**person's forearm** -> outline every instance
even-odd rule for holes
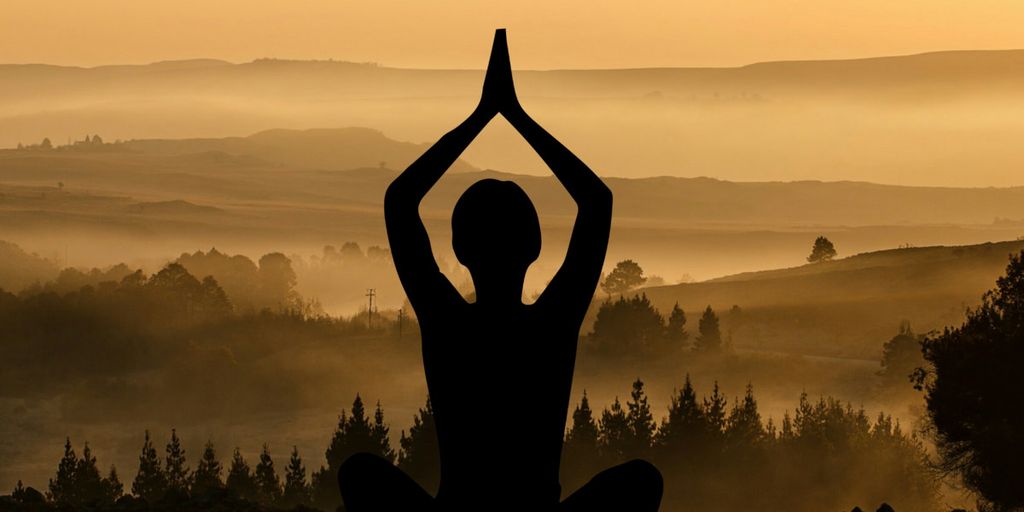
[[[600,178],[583,162],[542,127],[520,108],[515,108],[503,113],[508,121],[515,127],[548,166],[578,204],[583,200],[590,200],[596,195],[610,195],[610,191]]]
[[[390,186],[388,192],[389,196],[400,195],[402,199],[414,201],[418,204],[422,199],[457,159],[465,149],[486,125],[492,117],[478,109],[459,125],[444,135],[430,148],[407,168]]]

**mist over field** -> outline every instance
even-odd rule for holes
[[[371,419],[378,401],[391,431],[384,436],[398,452],[426,400],[417,321],[396,276],[383,221],[383,193],[393,179],[470,110],[479,92],[480,71],[400,69],[342,62],[263,60],[241,64],[196,59],[139,66],[68,67],[0,64],[0,178],[0,492],[23,483],[45,490],[68,435],[76,447],[86,441],[103,469],[114,463],[129,488],[146,429],[160,452],[173,427],[194,464],[210,440],[225,464],[235,446],[254,465],[265,442],[281,467],[294,446],[312,474],[335,463],[324,453],[344,408],[350,415],[358,393]],[[787,476],[786,489],[815,494],[799,511],[890,499],[901,510],[940,510],[973,502],[950,481],[927,480],[921,458],[935,450],[923,436],[924,399],[907,378],[921,360],[920,337],[960,324],[1007,269],[1008,257],[1024,249],[1024,185],[1019,176],[1024,52],[954,52],[850,61],[776,62],[733,68],[516,71],[517,86],[528,110],[602,176],[614,195],[614,216],[605,274],[627,259],[642,267],[644,279],[624,289],[599,288],[582,328],[572,398],[574,408],[585,394],[596,419],[633,399],[637,379],[659,429],[689,380],[705,409],[721,394],[723,417],[756,395],[757,431],[781,440],[790,417],[841,422],[864,447],[837,459],[832,494],[811,490],[797,467],[816,456],[780,451],[757,469]],[[420,207],[440,267],[462,294],[472,296],[474,283],[451,249],[451,209],[464,190],[484,177],[515,181],[527,192],[539,211],[544,246],[527,276],[523,301],[533,302],[562,263],[577,210],[571,198],[509,127],[499,120],[456,163]],[[748,502],[715,502],[722,489],[694,477],[699,504],[711,510],[741,510]],[[572,459],[565,470],[566,492],[594,468]],[[862,482],[854,474],[873,466],[882,452],[901,458]],[[834,244],[835,254],[811,264],[807,261],[819,236]],[[722,463],[724,481],[744,481],[743,464]],[[695,506],[680,486],[670,494],[670,506]],[[713,318],[718,345],[703,349]]]

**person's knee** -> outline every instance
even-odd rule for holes
[[[656,466],[645,460],[639,459],[635,459],[625,463],[620,466],[623,474],[633,488],[641,493],[661,496],[663,492],[664,483],[662,475]]]
[[[381,464],[387,462],[373,454],[367,453],[357,453],[348,457],[341,465],[338,472],[338,481],[343,493],[346,489],[350,489],[363,486],[366,482],[371,481],[375,475],[379,473]]]

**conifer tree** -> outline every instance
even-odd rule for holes
[[[92,454],[90,447],[86,442],[83,448],[82,456],[78,461],[75,471],[74,481],[76,500],[76,504],[80,505],[91,504],[103,504],[106,497],[103,480],[97,466],[96,459]]]
[[[628,412],[627,417],[629,432],[629,440],[625,455],[627,459],[647,457],[653,443],[656,426],[644,389],[644,383],[638,378],[633,384],[630,399],[627,403]]]
[[[377,401],[374,417],[374,423],[371,430],[371,437],[376,447],[377,454],[386,460],[393,463],[395,462],[396,454],[390,445],[389,428],[384,420],[384,415],[382,407],[379,401]]]
[[[59,463],[57,473],[55,478],[49,480],[49,485],[48,496],[49,500],[59,504],[77,504],[76,485],[75,477],[77,476],[78,463],[78,459],[72,447],[68,436],[64,448],[64,453]]]
[[[189,470],[187,466],[184,449],[181,445],[179,437],[176,434],[176,430],[172,428],[172,434],[170,442],[166,446],[165,472],[168,490],[172,490],[183,494],[187,493],[189,489]]]
[[[686,341],[688,337],[685,327],[687,319],[685,313],[676,302],[668,318],[666,329],[666,339],[675,346],[680,345]]]
[[[293,446],[293,450],[285,474],[285,481],[282,499],[283,506],[292,507],[299,505],[308,505],[310,501],[309,487],[306,480],[306,469],[303,464],[298,452],[297,447]]]
[[[108,475],[102,482],[104,497],[104,502],[109,503],[113,503],[123,496],[124,492],[124,487],[118,476],[115,466],[111,465]]]
[[[254,472],[254,478],[256,489],[257,500],[262,504],[271,505],[277,503],[281,495],[281,482],[275,470],[273,461],[269,452],[269,446],[264,444],[259,460]]]
[[[197,469],[193,472],[191,487],[193,495],[198,496],[204,495],[214,490],[224,488],[221,475],[223,470],[221,463],[217,459],[213,443],[209,440],[205,446],[200,460],[197,465]]]
[[[726,425],[726,411],[727,401],[725,397],[721,394],[719,386],[716,380],[713,388],[713,392],[710,398],[704,398],[703,403],[703,414],[708,436],[708,440],[719,440],[724,433]]]
[[[413,417],[413,424],[410,428],[408,437],[403,430],[400,439],[401,452],[398,458],[398,467],[419,483],[424,489],[433,494],[436,490],[439,482],[440,458],[437,435],[434,419],[432,404],[428,396],[425,407],[420,409]]]
[[[721,350],[722,342],[719,319],[713,309],[708,305],[699,321],[698,329],[699,333],[696,342],[695,348],[700,351],[711,352]]]
[[[754,397],[752,384],[748,383],[743,401],[735,403],[727,420],[726,437],[730,444],[736,446],[751,446],[763,440],[765,436],[765,432],[761,422],[761,417],[758,410],[757,403]]]
[[[706,431],[706,427],[701,405],[698,400],[689,375],[687,373],[683,388],[671,398],[667,419],[662,422],[657,435],[656,442],[665,457],[675,459],[691,451],[694,446],[700,442]]]
[[[136,496],[145,500],[150,503],[154,503],[162,497],[166,491],[167,487],[166,477],[160,466],[160,462],[155,449],[152,444],[148,430],[145,433],[145,439],[139,459],[139,468],[132,485],[132,493]]]
[[[617,396],[610,409],[603,409],[599,427],[599,446],[603,458],[609,459],[605,462],[620,462],[625,460],[625,455],[629,448],[628,446],[630,434],[629,421],[625,412]]]
[[[570,489],[578,486],[590,478],[589,472],[599,464],[598,440],[599,432],[585,389],[580,402],[575,408],[572,415],[572,424],[567,432],[562,453],[562,483],[564,488]]]
[[[232,461],[228,473],[226,480],[226,488],[242,499],[249,500],[255,500],[257,496],[256,484],[253,475],[249,466],[241,454],[239,449],[236,447],[233,453]]]

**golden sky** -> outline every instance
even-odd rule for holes
[[[937,50],[1024,48],[1024,0],[705,0],[697,2],[674,0],[516,0],[505,1],[429,0],[414,1],[368,0],[357,2],[342,0],[3,0],[0,10],[0,63],[39,62],[85,66],[204,57],[240,62],[262,57],[347,60],[405,67],[480,68],[485,61],[490,34],[495,27],[508,27],[516,68],[603,68],[669,66],[728,66],[768,60],[845,58],[914,53]]]

